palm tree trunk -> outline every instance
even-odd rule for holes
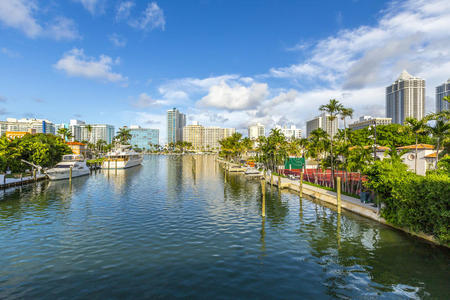
[[[437,165],[439,160],[439,154],[440,142],[440,138],[438,138],[437,141],[436,157],[435,169],[437,169]]]

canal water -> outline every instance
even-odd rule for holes
[[[26,298],[35,299],[66,298],[70,299],[103,298],[184,298],[221,299],[239,298],[258,299],[396,298],[450,298],[449,273],[450,256],[448,251],[353,214],[345,213],[339,218],[335,210],[308,199],[267,187],[266,218],[261,217],[261,187],[258,181],[249,180],[240,175],[225,175],[212,156],[183,156],[147,156],[141,166],[126,170],[105,170],[73,181],[45,182],[0,192],[0,299]]]

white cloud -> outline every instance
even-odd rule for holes
[[[39,8],[35,1],[31,0],[4,0],[0,2],[0,21],[6,26],[22,31],[27,36],[31,38],[44,37],[48,37],[57,40],[63,40],[61,39],[72,40],[80,37],[76,28],[75,23],[71,20],[61,16],[55,18],[43,26],[38,21],[35,16],[39,12]]]
[[[56,40],[72,40],[80,38],[75,23],[70,19],[62,17],[55,18],[53,23],[49,24],[45,33],[45,35],[52,38]]]
[[[89,11],[92,15],[94,15],[98,13],[103,13],[104,9],[104,0],[74,0],[77,2],[81,3],[85,9]]]
[[[122,1],[118,6],[116,12],[116,20],[121,20],[126,19],[130,16],[131,10],[135,5],[135,3],[131,1]]]
[[[141,93],[136,101],[133,102],[132,105],[139,108],[145,108],[158,105],[163,105],[167,104],[167,101],[163,100],[156,100],[154,99],[149,95],[145,93]]]
[[[165,29],[165,19],[163,10],[154,2],[147,4],[147,7],[140,17],[131,19],[129,21],[130,26],[143,30],[151,30],[157,28]]]
[[[3,47],[1,49],[0,47],[0,52],[5,55],[11,58],[19,58],[21,57],[20,53],[17,52],[13,50]]]
[[[122,47],[126,46],[127,41],[124,37],[119,35],[115,33],[114,33],[109,36],[109,40],[114,44],[114,46],[118,47]]]
[[[59,70],[65,71],[67,75],[77,77],[82,77],[90,79],[95,79],[104,81],[126,83],[127,78],[120,74],[112,71],[112,66],[119,63],[119,57],[115,61],[110,57],[102,54],[98,59],[86,56],[83,49],[75,48],[64,54],[62,58],[53,66]]]
[[[23,31],[27,36],[32,38],[36,37],[41,34],[43,29],[37,22],[33,16],[33,15],[38,8],[34,1],[20,0],[7,0],[5,1],[0,1],[0,19],[6,26],[14,28]]]
[[[252,108],[254,107],[264,100],[265,100],[268,95],[268,85],[264,83],[254,83],[249,86],[238,84],[229,85],[224,80],[220,84],[211,86],[208,94],[201,99],[197,104],[204,107],[211,107],[230,110],[242,110]]]

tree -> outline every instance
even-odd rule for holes
[[[123,145],[128,145],[130,140],[131,140],[132,136],[129,129],[124,128],[120,128],[118,134],[117,132],[116,139]]]
[[[418,139],[419,135],[424,135],[422,134],[426,133],[427,129],[428,128],[425,120],[424,119],[420,120],[418,120],[414,118],[408,117],[405,121],[405,125],[414,133],[415,137],[415,172],[417,175],[417,165],[418,145]]]
[[[336,119],[338,114],[342,111],[343,107],[343,105],[339,103],[339,101],[335,99],[330,99],[329,103],[325,105],[321,105],[319,109],[321,111],[325,112],[329,114],[328,119],[332,122]],[[333,141],[333,132],[330,137],[330,145],[331,165],[331,171],[333,180],[332,181],[334,186],[334,172]]]
[[[90,144],[92,136],[92,132],[93,128],[92,125],[88,124],[85,128],[87,129],[88,133],[88,138],[89,136],[88,141]]]
[[[57,132],[65,141],[71,139],[73,136],[71,132],[68,128],[59,128]]]
[[[351,108],[343,108],[345,107],[341,108],[340,113],[341,119],[343,120],[344,124],[344,138],[345,142],[347,140],[346,131],[346,119],[347,117],[352,118],[354,110]]]
[[[435,168],[437,168],[437,165],[439,161],[439,152],[441,144],[441,142],[445,139],[449,137],[450,133],[450,123],[439,116],[435,121],[435,122],[434,126],[429,126],[429,131],[432,135],[436,142],[436,157]]]

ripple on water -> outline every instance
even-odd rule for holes
[[[298,196],[268,188],[266,196],[266,218],[261,218],[260,187],[258,181],[247,181],[241,175],[229,174],[225,184],[222,169],[215,167],[213,158],[197,157],[195,167],[189,157],[168,158],[161,156],[148,156],[142,167],[114,172],[101,171],[88,177],[74,179],[71,186],[66,182],[42,183],[0,193],[0,298],[148,298],[152,297],[231,298],[417,298],[421,297],[444,298],[450,293],[448,283],[449,255],[446,250],[436,248],[368,220],[346,213],[341,216],[339,232],[337,213],[307,199],[300,200]]]

